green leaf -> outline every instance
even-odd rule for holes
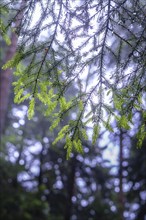
[[[35,101],[34,97],[30,100],[29,104],[28,113],[28,118],[29,120],[32,119],[32,118],[34,115]]]
[[[120,98],[115,95],[114,94],[114,98],[113,101],[116,109],[120,111],[122,110],[122,104],[123,104]]]
[[[65,98],[66,97],[61,96],[63,97],[60,97],[59,101],[60,103],[60,107],[61,111],[65,111],[69,109],[72,104],[72,101],[67,102]]]
[[[7,33],[6,32],[6,28],[2,19],[0,17],[0,31],[3,37],[3,34]]]
[[[38,92],[37,97],[42,103],[46,105],[47,101],[49,102],[50,100],[51,103],[50,99],[48,100],[40,93],[39,94]],[[49,104],[50,104],[50,103],[49,103]]]
[[[51,131],[52,131],[57,127],[60,122],[60,118],[58,117],[57,119],[53,121],[53,123],[49,129]]]
[[[133,105],[135,109],[140,110],[141,109],[140,105],[139,105],[135,103],[133,104],[135,105]]]
[[[79,100],[78,104],[80,112],[81,111],[83,111],[84,106],[83,105],[83,101],[81,100]]]
[[[9,9],[5,6],[0,8],[1,15],[5,15],[9,13]],[[1,24],[1,20],[0,22]]]
[[[23,56],[22,53],[18,52],[19,53],[16,53],[14,57],[10,60],[5,63],[2,68],[4,70],[9,69],[7,68],[12,68],[17,66],[21,60]]]
[[[16,93],[18,94],[15,94],[14,101],[14,103],[20,103],[20,100],[22,95],[24,91],[24,89],[23,88],[19,89],[20,90]]]
[[[18,100],[20,101],[17,101],[18,104],[23,102],[31,97],[31,94],[29,93],[25,95]]]
[[[17,76],[22,76],[26,73],[24,73],[25,69],[25,67],[21,62],[17,64],[19,65],[16,66],[16,70],[14,71],[14,75]]]
[[[109,123],[106,123],[106,127],[108,131],[113,132],[114,132],[113,128],[112,127]]]
[[[29,93],[25,95],[20,99],[20,103],[22,103],[23,102],[31,97],[31,94]]]
[[[131,128],[130,127],[128,123],[129,122],[127,117],[124,115],[123,114],[118,122],[119,127],[123,128],[127,130]]]
[[[61,111],[62,111],[66,110],[67,106],[67,103],[65,97],[60,97],[60,99],[59,99]]]
[[[6,34],[4,34],[2,35],[4,40],[8,46],[11,45],[11,41],[8,35]]]
[[[142,98],[141,94],[139,94],[137,99],[139,104],[142,104]]]
[[[83,148],[82,143],[80,139],[76,139],[78,140],[73,140],[73,145],[76,151],[79,153],[83,154]]]
[[[84,140],[88,140],[88,136],[86,130],[85,129],[81,129],[81,133],[83,137]]]
[[[96,124],[94,124],[93,131],[92,139],[92,143],[94,146],[96,142],[99,135],[99,126]]]
[[[64,137],[68,131],[69,127],[69,125],[65,125],[60,131],[58,134],[56,139],[54,140],[53,145],[54,145],[59,141],[64,138]]]
[[[48,106],[48,107],[45,112],[45,116],[50,116],[55,110],[57,106],[57,103],[59,102],[55,101],[54,102],[50,102],[50,105],[49,102],[47,102]]]
[[[102,122],[104,123],[103,124],[106,129],[111,132],[115,132],[114,131],[111,125],[110,126],[111,115],[109,115],[107,120]]]
[[[3,65],[2,68],[4,70],[5,70],[9,68],[13,67],[13,59],[10,60]]]
[[[127,117],[128,121],[133,124],[132,119],[132,112],[130,112]]]
[[[70,136],[68,135],[66,135],[66,143],[64,149],[68,150],[67,151],[67,156],[66,154],[67,161],[69,159],[72,151],[73,143]]]
[[[137,134],[137,140],[138,138],[137,147],[140,148],[141,148],[142,145],[144,140],[145,140],[146,136],[146,125],[144,124],[142,124]]]

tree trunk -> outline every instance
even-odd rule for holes
[[[65,216],[64,220],[70,220],[72,211],[72,197],[74,193],[75,176],[76,164],[76,157],[75,157],[71,159],[70,164],[70,169],[71,169],[69,174],[68,176],[67,191],[67,198],[66,205]]]
[[[12,69],[5,69],[7,70],[3,70],[0,75],[0,135],[4,132],[6,117],[6,115],[8,107],[9,97],[11,85],[12,79]],[[6,62],[12,58],[15,53],[16,49],[17,41],[17,37],[15,33],[12,33],[11,40],[11,44],[7,51],[5,60]]]
[[[9,98],[11,87],[12,80],[12,76],[13,70],[11,69],[5,69],[7,70],[2,70],[0,74],[0,137],[4,131],[6,123],[6,116],[8,108]],[[13,32],[12,31],[11,38],[11,44],[8,49],[6,53],[5,62],[5,63],[13,57],[16,51],[17,46],[18,36]],[[21,23],[21,21],[23,17],[23,10],[25,6],[26,2],[27,1],[23,0],[22,1],[20,5],[21,11],[19,14],[16,18],[15,27],[19,27]]]
[[[45,149],[45,145],[46,144],[42,143],[42,149],[39,155],[39,160],[40,164],[39,169],[38,182],[38,186],[40,187],[42,185],[43,181],[43,169],[42,168],[43,166],[44,154],[43,154]]]
[[[120,130],[120,135],[119,139],[120,137],[119,143],[120,141],[120,145],[119,160],[119,218],[120,220],[124,220],[124,214],[123,216],[124,210],[124,199],[123,184],[123,132],[121,128]]]

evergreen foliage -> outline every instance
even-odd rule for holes
[[[35,109],[35,103],[41,102],[45,105],[44,114],[52,119],[52,123],[51,130],[57,127],[64,115],[74,110],[77,117],[73,120],[69,120],[59,133],[54,143],[56,143],[64,137],[66,140],[67,158],[74,149],[82,153],[82,140],[88,138],[86,132],[86,126],[92,122],[93,130],[92,141],[95,145],[101,126],[104,126],[107,130],[112,131],[111,120],[116,119],[118,126],[125,129],[130,129],[132,126],[132,116],[138,108],[139,112],[144,112],[142,125],[137,135],[138,139],[138,146],[140,147],[145,137],[145,106],[144,106],[146,75],[146,4],[144,0],[125,0],[115,1],[111,0],[99,1],[92,0],[70,1],[66,0],[48,1],[42,0],[38,1],[30,0],[26,1],[22,9],[24,14],[21,25],[16,29],[14,23],[20,12],[18,0],[8,1],[3,1],[0,5],[2,13],[15,12],[6,25],[1,17],[1,32],[4,39],[8,45],[11,43],[7,34],[10,29],[16,32],[19,37],[19,43],[15,56],[3,66],[3,69],[10,68],[15,68],[15,74],[19,78],[14,82],[15,102],[20,103],[27,99],[29,100],[28,118],[32,119]],[[78,92],[68,100],[67,95],[71,88],[72,83],[75,83]],[[47,33],[47,37],[43,37],[43,33]]]

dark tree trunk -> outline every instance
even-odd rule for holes
[[[120,145],[119,160],[119,218],[120,220],[124,220],[124,214],[123,216],[124,210],[124,199],[123,184],[123,132],[121,128],[120,131],[120,138],[119,136],[120,141],[119,139]]]
[[[45,148],[45,146],[43,142],[42,145],[42,149],[39,155],[39,159],[40,165],[39,169],[38,182],[38,186],[40,187],[42,185],[43,181],[43,174],[42,165],[43,167],[44,153],[43,155]]]
[[[70,220],[72,212],[72,197],[74,194],[75,177],[76,165],[76,157],[75,157],[71,159],[70,164],[70,172],[68,176],[67,191],[67,198],[66,205],[65,216],[64,220]]]
[[[9,97],[11,85],[12,79],[12,69],[8,69],[1,71],[0,78],[0,136],[4,131],[6,118],[7,108],[8,110]],[[17,44],[17,37],[15,33],[12,33],[11,40],[11,44],[7,51],[5,61],[6,62],[12,58],[15,53]]]
[[[4,133],[5,126],[6,122],[6,116],[8,108],[9,98],[11,87],[12,78],[12,74],[13,70],[11,69],[5,69],[7,70],[2,70],[0,74],[0,134],[1,136],[3,132]],[[16,51],[18,38],[16,34],[13,32],[12,31],[11,38],[11,44],[8,49],[6,53],[5,59],[5,63],[13,57]],[[23,10],[21,10],[21,11],[17,17],[16,18],[15,26],[18,27],[20,26],[22,18],[23,18]],[[25,0],[22,0],[21,5],[20,3],[20,8],[23,9],[24,9],[26,3]]]

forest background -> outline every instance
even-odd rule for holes
[[[146,6],[145,1],[98,1],[75,1],[25,1],[21,2],[15,1],[4,1],[0,4],[1,10],[1,53],[0,62],[2,67],[0,84],[1,98],[0,112],[1,138],[0,185],[1,189],[0,196],[0,219],[17,220],[37,219],[72,220],[80,219],[119,220],[146,220],[146,172],[145,107],[146,29]],[[36,24],[32,26],[33,13],[39,5],[40,13]],[[41,34],[45,29],[45,37]],[[115,151],[119,155],[115,158]]]

